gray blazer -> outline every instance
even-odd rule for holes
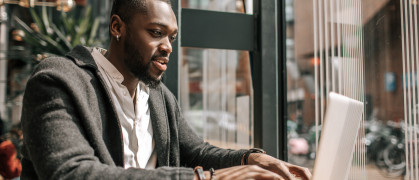
[[[149,105],[157,156],[158,169],[148,170],[132,168],[128,169],[123,169],[123,144],[121,128],[111,97],[91,54],[92,49],[80,46],[76,46],[66,57],[54,57],[43,60],[36,68],[27,84],[23,102],[22,119],[22,126],[24,137],[23,157],[22,162],[23,167],[21,179],[193,179],[193,167],[200,165],[207,169],[212,167],[216,169],[238,165],[245,150],[228,150],[219,148],[206,143],[195,134],[183,117],[179,106],[174,96],[162,83],[156,88],[150,89]]]

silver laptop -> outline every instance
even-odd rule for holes
[[[329,95],[326,113],[324,118],[317,156],[315,161],[312,180],[346,180],[348,177],[350,166],[352,161],[356,138],[360,127],[364,106],[362,102],[331,92]]]

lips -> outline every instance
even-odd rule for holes
[[[154,59],[152,62],[156,68],[160,70],[161,71],[165,71],[167,68],[168,58],[161,57]]]

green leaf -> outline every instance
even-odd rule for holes
[[[22,30],[23,30],[29,33],[29,34],[33,34],[34,32],[30,27],[25,24],[27,23],[24,23],[21,19],[16,16],[13,16],[13,19],[17,22],[20,27],[21,25]]]
[[[61,19],[60,17],[62,24],[63,22],[63,26],[65,30],[66,34],[71,35],[71,33],[70,33],[73,27],[73,26],[69,20],[69,19],[65,13],[63,12],[62,11],[61,17]]]
[[[21,28],[25,33],[25,35],[24,39],[28,41],[27,42],[33,46],[45,46],[46,44],[46,43],[45,39],[40,36],[43,34],[40,34],[34,31],[28,26],[20,19],[16,16],[13,16],[14,19]]]
[[[53,47],[57,48],[55,49],[52,48],[51,50],[55,50],[54,52],[60,55],[64,55],[68,52],[67,51],[63,49],[60,45],[51,38],[50,37],[46,35],[40,34],[41,38],[47,42],[47,43]]]
[[[54,31],[57,35],[60,41],[61,40],[63,42],[68,50],[71,50],[73,46],[71,44],[67,39],[65,35],[57,28],[55,24],[51,24],[51,26]]]
[[[34,8],[30,7],[29,6],[29,10],[34,21],[37,25],[41,33],[46,33],[45,27],[43,23],[40,18],[35,11]]]
[[[90,30],[90,33],[89,38],[87,44],[88,45],[92,45],[94,42],[94,40],[96,36],[100,22],[100,18],[98,17],[96,18],[95,18],[94,22]]]
[[[51,35],[52,35],[53,31],[51,27],[50,26],[50,18],[49,20],[47,12],[47,8],[46,6],[42,6],[42,17],[43,23],[45,26],[46,34]]]
[[[81,20],[79,27],[78,25],[78,29],[76,29],[76,34],[74,38],[74,41],[72,43],[73,46],[75,46],[79,44],[82,44],[82,42],[81,40],[86,33],[86,32],[88,29],[90,25],[90,18],[89,18],[85,17],[87,18],[82,19],[82,22]]]
[[[36,37],[32,35],[30,35],[27,33],[26,32],[24,39],[23,37],[24,41],[33,46],[36,47],[46,46],[47,44],[46,42],[41,39]]]

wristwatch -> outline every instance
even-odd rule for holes
[[[242,156],[241,165],[247,165],[248,163],[248,158],[251,153],[259,153],[266,154],[266,151],[262,150],[264,149],[256,148],[252,148],[250,149]]]

